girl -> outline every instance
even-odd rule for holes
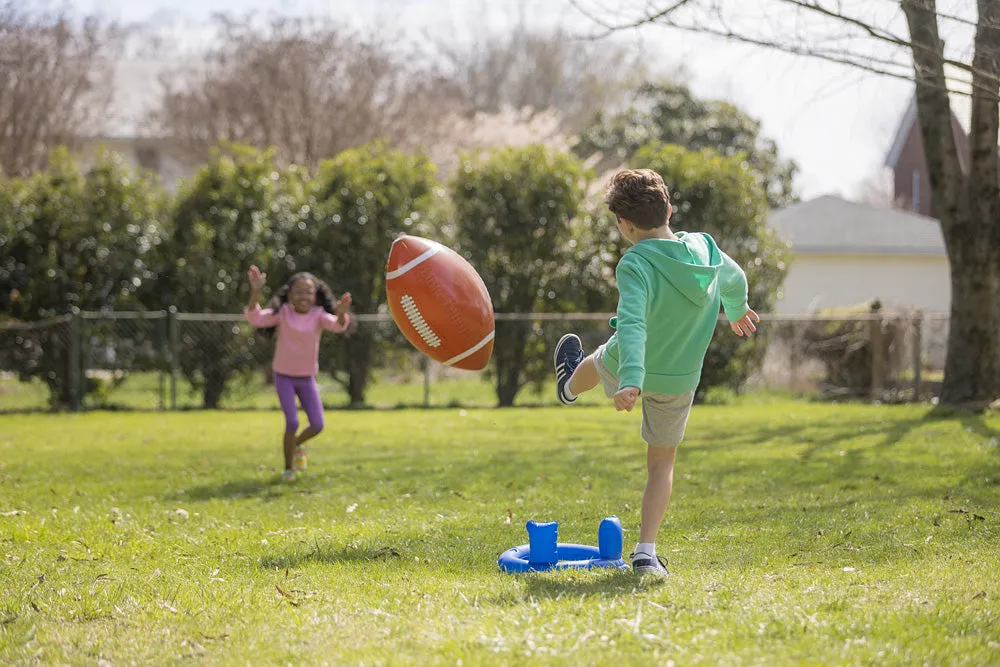
[[[255,327],[279,330],[273,362],[274,384],[286,422],[283,444],[285,468],[281,479],[293,482],[306,467],[307,459],[303,444],[321,432],[324,426],[324,415],[315,377],[318,370],[318,349],[323,328],[341,334],[350,324],[349,311],[352,300],[348,292],[335,302],[329,287],[310,273],[296,273],[275,295],[267,309],[262,310],[258,302],[267,277],[255,265],[248,272],[250,287],[249,306],[245,312],[246,320]],[[309,426],[297,435],[299,423],[295,399],[296,393],[309,421]]]

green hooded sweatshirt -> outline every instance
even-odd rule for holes
[[[615,270],[620,297],[616,316],[610,320],[616,331],[605,346],[604,365],[619,378],[619,388],[636,387],[646,392],[681,394],[696,389],[700,380],[704,358],[718,321],[721,303],[730,322],[740,320],[748,310],[746,277],[740,267],[722,251],[709,234],[676,232],[676,240],[648,239],[639,242],[626,251]]]

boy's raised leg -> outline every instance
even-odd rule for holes
[[[600,382],[600,377],[596,365],[596,361],[593,354],[585,358],[576,369],[567,384],[567,388],[566,392],[568,395],[577,396],[596,387]]]
[[[579,337],[574,334],[566,334],[559,340],[554,353],[554,362],[557,385],[557,394],[561,404],[570,405],[576,401],[576,394],[571,398],[567,395],[566,390],[570,379],[584,358],[582,343]]]

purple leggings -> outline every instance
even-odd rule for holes
[[[308,417],[310,428],[318,434],[324,427],[324,416],[322,403],[320,398],[316,381],[314,376],[296,377],[274,373],[274,384],[286,422],[286,433],[297,433],[299,426],[298,413],[295,400],[297,394],[302,407]]]

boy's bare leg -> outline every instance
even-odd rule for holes
[[[654,543],[668,506],[672,490],[673,474],[677,446],[666,448],[649,446],[647,452],[647,470],[648,476],[641,509],[640,543]]]
[[[596,387],[600,381],[600,377],[596,366],[596,362],[593,354],[586,357],[575,370],[568,383],[568,389],[575,397]]]

